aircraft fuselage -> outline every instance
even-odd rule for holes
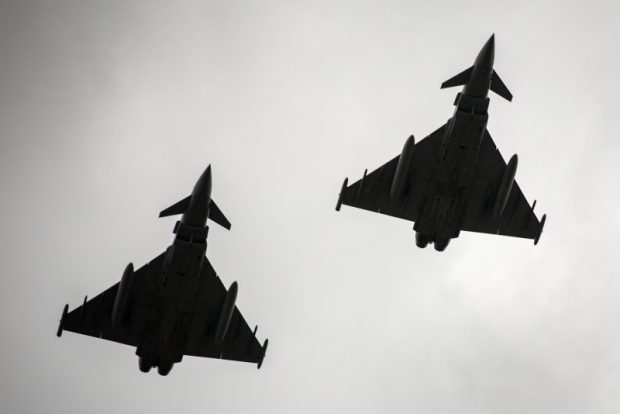
[[[176,235],[172,245],[167,248],[165,260],[159,279],[158,290],[152,298],[153,303],[136,353],[141,359],[141,363],[166,369],[174,363],[181,361],[189,335],[192,319],[198,305],[197,300],[202,281],[201,270],[204,263],[207,246],[208,227],[206,223],[208,216],[211,191],[211,173],[209,167],[195,185],[187,210],[176,224],[174,230]]]
[[[452,117],[448,122],[443,139],[443,144],[440,148],[430,184],[414,226],[418,238],[422,237],[423,241],[430,241],[446,246],[451,238],[458,237],[467,202],[467,190],[471,186],[476,169],[478,154],[488,121],[489,91],[493,72],[494,42],[492,37],[480,51],[473,66],[467,82],[454,101],[456,108]]]

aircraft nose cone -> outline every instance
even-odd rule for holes
[[[181,219],[182,223],[194,226],[204,227],[206,223],[211,199],[212,182],[211,173],[211,166],[209,165],[205,171],[201,175],[194,186],[189,204]]]
[[[494,33],[487,41],[479,53],[473,66],[479,66],[488,68],[492,68],[494,63]]]
[[[211,194],[212,184],[212,180],[211,165],[209,165],[199,178],[196,184],[192,193],[193,196],[199,199],[205,199],[210,200]]]

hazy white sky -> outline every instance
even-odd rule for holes
[[[618,278],[620,214],[618,115],[620,111],[619,3],[615,1],[463,1],[156,2],[4,1],[0,3],[0,188],[4,197],[0,219],[3,272],[0,300],[1,343],[0,410],[9,413],[138,412],[315,413],[616,414],[620,406],[620,282]],[[492,32],[496,33],[496,70],[515,96],[512,104],[492,95],[489,129],[504,157],[519,153],[518,181],[529,200],[538,199],[537,210],[550,216],[541,242],[464,233],[443,253],[415,248],[411,223],[345,207],[337,214],[333,208],[344,176],[354,179],[397,155],[409,133],[421,139],[448,119],[456,90],[439,90],[440,83],[469,66]],[[214,197],[233,224],[231,233],[214,225],[207,254],[226,285],[239,281],[238,305],[250,324],[259,324],[258,338],[270,337],[269,353],[260,372],[250,365],[188,357],[165,378],[139,373],[133,348],[68,333],[58,340],[55,333],[63,304],[75,305],[118,281],[127,262],[141,266],[171,243],[174,218],[157,219],[158,211],[185,196],[208,163],[214,166]]]

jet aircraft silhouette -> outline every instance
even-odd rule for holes
[[[231,225],[219,208],[211,198],[212,178],[210,165],[200,177],[189,196],[161,212],[160,217],[182,214],[173,231],[176,235],[172,244],[164,252],[135,272],[131,263],[125,269],[120,282],[90,300],[85,299],[82,305],[69,312],[68,304],[64,308],[57,334],[59,338],[64,330],[134,346],[139,357],[139,369],[145,373],[155,366],[160,375],[168,375],[174,363],[181,362],[184,355],[217,358],[257,363],[260,369],[268,344],[268,340],[261,346],[256,337],[256,328],[252,331],[235,305],[238,288],[237,282],[233,282],[227,291],[206,256],[208,227],[206,223],[208,218],[229,230]]]
[[[494,36],[491,36],[479,53],[473,65],[442,84],[442,88],[465,85],[454,101],[456,108],[452,117],[444,125],[416,144],[412,135],[408,138],[400,155],[369,174],[365,171],[361,179],[348,186],[348,177],[344,180],[336,208],[338,212],[343,204],[404,219],[415,222],[416,245],[422,249],[432,242],[436,251],[443,251],[451,239],[458,237],[461,230],[534,239],[534,244],[538,243],[546,218],[543,214],[540,222],[533,211],[536,201],[530,206],[515,180],[518,158],[515,153],[506,164],[487,129],[489,98],[489,89],[511,102],[512,95],[494,69]]]

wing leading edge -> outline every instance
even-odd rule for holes
[[[343,204],[415,222],[420,209],[424,194],[434,170],[434,161],[443,141],[446,125],[444,125],[416,144],[413,151],[412,170],[407,179],[406,191],[403,198],[395,202],[390,195],[390,190],[399,160],[400,154],[369,174],[365,173],[362,178],[349,186],[347,178],[343,184],[336,210]]]
[[[487,130],[482,140],[475,174],[460,230],[534,239],[538,243],[546,219],[545,215],[539,220],[533,210],[535,204],[529,205],[518,184],[514,182],[503,213],[496,219],[493,215],[494,201],[505,169],[506,163],[494,143]],[[390,195],[390,191],[400,154],[369,174],[366,171],[361,179],[348,186],[348,178],[343,183],[336,208],[338,211],[343,204],[415,222],[419,214],[424,195],[432,184],[432,176],[435,169],[435,161],[443,141],[446,125],[444,125],[415,145],[413,155],[412,170],[407,182],[406,193],[400,201],[394,201]]]
[[[267,348],[268,340],[261,346],[256,336],[256,329],[251,329],[236,306],[233,311],[228,329],[221,343],[217,343],[215,339],[215,333],[222,308],[226,298],[227,291],[208,259],[205,256],[205,261],[201,271],[201,276],[203,280],[203,286],[199,294],[199,303],[206,303],[210,305],[203,307],[195,314],[190,335],[185,354],[192,356],[205,357],[256,363],[260,369]]]
[[[545,215],[539,220],[534,212],[535,202],[530,206],[518,184],[514,181],[503,213],[495,219],[493,213],[495,199],[507,164],[495,144],[489,132],[485,130],[479,153],[476,173],[473,186],[472,193],[478,196],[470,196],[467,211],[462,224],[462,230],[467,231],[502,235],[532,239],[537,243],[540,236],[546,219]]]
[[[162,254],[135,272],[129,298],[128,312],[118,327],[113,326],[111,322],[112,311],[119,285],[118,283],[91,299],[69,312],[66,304],[57,334],[59,337],[64,330],[134,346],[138,346],[145,322],[150,311],[153,307],[149,300],[156,294],[156,278],[164,263],[165,253]],[[257,363],[260,369],[268,344],[268,339],[261,346],[256,337],[256,328],[252,331],[236,306],[233,311],[227,332],[220,344],[215,341],[215,331],[226,296],[227,291],[206,256],[201,272],[203,282],[199,293],[197,310],[193,315],[188,340],[184,354],[188,355]]]
[[[144,265],[133,274],[131,287],[128,297],[127,311],[118,327],[113,326],[111,322],[113,305],[118,291],[119,282],[90,300],[85,299],[82,305],[69,312],[67,304],[61,320],[57,335],[60,336],[64,330],[134,346],[138,345],[145,317],[149,310],[149,300],[153,292],[157,277],[163,265],[165,253],[162,253],[150,262]]]

